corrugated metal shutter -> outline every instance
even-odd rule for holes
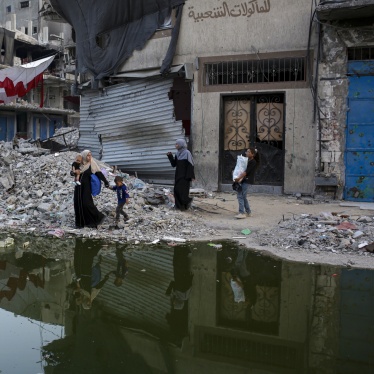
[[[166,313],[170,312],[170,298],[164,295],[170,282],[174,278],[173,267],[173,250],[168,248],[164,248],[161,250],[125,252],[125,256],[128,262],[129,272],[121,287],[115,287],[113,284],[113,275],[99,293],[97,300],[102,301],[102,306],[104,310],[135,324],[142,327],[145,331],[148,329],[153,332],[169,331],[169,327],[165,318]],[[107,274],[111,271],[116,269],[117,265],[117,258],[107,255],[103,257],[101,265],[102,274]]]
[[[82,97],[81,116],[81,132],[80,147],[91,149],[95,157],[99,157],[100,148],[99,135],[102,141],[102,160],[112,165],[117,165],[122,171],[132,174],[136,172],[140,178],[153,181],[173,179],[174,172],[166,156],[166,152],[175,150],[175,140],[183,135],[182,121],[175,121],[173,101],[169,99],[168,95],[174,80],[157,77],[133,81],[123,84],[108,87],[103,94],[95,92]]]

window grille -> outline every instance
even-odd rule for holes
[[[349,48],[348,51],[348,60],[352,61],[363,60],[374,60],[374,47],[357,47],[353,48]]]
[[[204,64],[205,74],[204,85],[208,86],[219,85],[245,84],[258,83],[293,82],[306,82],[306,57],[290,57],[288,58],[278,58],[236,61],[228,61],[209,63]]]
[[[238,336],[225,336],[225,332],[221,333],[218,331],[208,331],[203,327],[197,327],[197,347],[199,355],[223,360],[232,359],[236,362],[240,361],[247,366],[248,363],[260,365],[275,366],[280,370],[276,372],[298,373],[302,372],[303,362],[303,345],[290,342],[283,340],[276,340],[269,338],[260,338],[252,336],[244,337],[239,332]]]
[[[29,1],[24,1],[20,2],[20,6],[22,8],[20,9],[25,8],[29,7]]]

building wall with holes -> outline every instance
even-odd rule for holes
[[[342,198],[343,194],[345,181],[345,166],[344,153],[346,149],[346,134],[347,114],[349,110],[347,105],[348,87],[347,70],[348,56],[347,52],[349,48],[374,46],[374,39],[373,32],[368,31],[367,26],[364,20],[359,20],[361,26],[357,27],[357,21],[326,21],[322,27],[322,52],[319,70],[318,102],[320,114],[320,130],[318,130],[317,141],[316,173],[326,176],[334,175],[338,178],[339,188],[338,196]]]

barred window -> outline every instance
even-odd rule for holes
[[[29,1],[22,1],[21,0],[20,5],[21,8],[25,8],[29,7]]]
[[[205,75],[204,80],[204,86],[243,84],[261,84],[281,82],[306,82],[306,56],[304,57],[274,58],[268,59],[245,60],[235,61],[228,61],[209,63],[205,63],[204,68]]]
[[[348,60],[353,61],[372,60],[374,59],[374,47],[357,47],[353,48],[349,48],[348,51]]]

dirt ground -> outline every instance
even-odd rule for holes
[[[365,268],[374,268],[374,254],[368,254],[364,256],[362,251],[352,254],[325,252],[316,253],[300,248],[277,248],[260,245],[252,234],[273,228],[279,229],[278,224],[285,219],[292,219],[294,215],[307,214],[317,215],[322,212],[335,212],[348,215],[353,219],[364,216],[374,217],[374,203],[355,204],[337,200],[321,200],[306,198],[298,199],[294,197],[262,194],[254,194],[249,197],[252,215],[245,219],[237,219],[233,217],[237,214],[238,204],[235,193],[217,193],[210,197],[204,198],[194,197],[194,204],[197,208],[194,214],[199,214],[209,226],[215,229],[217,233],[217,239],[229,239],[242,237],[236,241],[250,248],[285,259],[310,263],[320,263]],[[250,229],[252,233],[243,239],[242,229]],[[306,204],[305,201],[312,201],[312,204]],[[374,237],[368,239],[374,242]]]

